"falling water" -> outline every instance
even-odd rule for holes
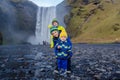
[[[37,16],[36,29],[35,34],[36,40],[37,42],[35,43],[39,44],[43,44],[43,42],[48,42],[49,44],[50,38],[50,32],[48,26],[52,21],[52,19],[56,17],[56,7],[39,7],[38,9]]]
[[[57,0],[59,1],[55,0],[50,1],[46,0],[42,1],[38,0],[29,0],[35,3],[37,5],[38,5],[37,17],[36,18],[37,20],[36,25],[35,36],[31,36],[28,40],[28,42],[31,42],[29,43],[37,45],[39,44],[43,44],[43,42],[45,42],[49,43],[50,41],[50,31],[49,31],[50,29],[48,27],[49,23],[50,25],[51,23],[54,18],[58,18],[56,19],[58,20],[60,25],[65,26],[64,21],[64,17],[70,10],[68,6],[67,8],[67,2],[63,0]]]

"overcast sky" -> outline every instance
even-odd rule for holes
[[[31,1],[38,5],[39,6],[43,6],[47,7],[51,6],[55,6],[63,1],[64,0],[29,0]]]

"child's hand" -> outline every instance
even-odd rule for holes
[[[58,46],[58,50],[59,49],[62,47]]]

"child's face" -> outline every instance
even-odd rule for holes
[[[58,35],[58,31],[53,31],[52,33],[53,37],[58,37],[59,33]]]
[[[58,23],[57,22],[53,22],[53,26],[58,26]]]
[[[66,41],[67,37],[66,39],[66,36],[62,36],[61,38],[60,36],[61,41]]]

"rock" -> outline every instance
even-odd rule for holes
[[[1,67],[5,67],[5,64],[2,64]]]
[[[46,69],[42,68],[41,67],[40,72],[45,72],[45,70]]]
[[[29,47],[25,45],[21,46],[22,45],[12,46],[8,46],[10,45],[4,46],[0,46],[0,79],[3,80],[7,80],[12,79],[12,80],[16,79],[20,80],[37,80],[41,79],[43,80],[50,79],[52,80],[54,76],[55,77],[57,78],[56,80],[96,80],[119,80],[120,78],[120,72],[119,67],[120,69],[120,64],[112,64],[113,58],[110,56],[115,57],[114,60],[118,62],[120,58],[120,48],[118,44],[114,46],[108,45],[106,44],[102,45],[92,45],[90,44],[89,46],[84,44],[73,44],[73,47],[78,47],[74,49],[75,52],[79,50],[80,50],[82,54],[81,55],[75,54],[72,55],[75,57],[72,57],[71,62],[72,66],[71,64],[72,73],[68,75],[67,79],[61,78],[61,76],[57,76],[53,74],[53,71],[56,65],[55,64],[55,60],[53,50],[48,48],[46,51],[46,47],[48,46],[43,47],[39,46],[35,46],[29,45]],[[36,47],[38,52],[33,54],[34,51],[33,48]],[[102,58],[100,57],[99,52],[102,56]],[[114,51],[116,51],[117,52],[113,54]],[[38,55],[40,57],[36,57]],[[31,48],[32,50],[32,51],[30,50]],[[33,57],[33,58],[30,57],[34,56]],[[35,56],[36,58],[35,60]],[[39,53],[40,52],[42,53]],[[43,54],[45,55],[42,55]]]
[[[87,68],[87,72],[91,71],[90,68]]]
[[[44,53],[41,52],[37,53],[36,57],[35,55],[35,60],[40,60],[43,54]]]
[[[94,75],[95,80],[101,80],[101,75],[103,74],[98,74]]]
[[[108,67],[107,70],[110,71],[112,70],[112,67]]]
[[[65,24],[65,16],[68,15],[71,9],[72,8],[68,5],[67,0],[63,0],[61,3],[56,6],[56,11],[57,9],[56,14],[57,14],[56,17],[58,20],[60,25],[65,26],[63,27],[67,26]],[[61,13],[62,13],[62,14],[61,15]]]
[[[81,80],[81,78],[80,77],[76,77],[76,80]]]
[[[80,68],[79,64],[78,66],[77,64],[76,68]]]
[[[88,72],[90,75],[94,75],[96,73],[94,71],[90,71]]]
[[[0,45],[4,44],[3,43],[3,36],[1,32],[0,33]]]
[[[95,67],[98,67],[100,65],[96,64],[95,63]]]
[[[65,16],[64,21],[67,26],[70,20],[70,16],[71,18],[70,14],[69,14]]]
[[[55,79],[48,78],[45,80],[53,80]]]
[[[8,62],[8,58],[3,61]]]
[[[120,71],[116,71],[115,73],[120,74]]]
[[[113,73],[109,78],[109,80],[120,80],[120,74],[118,73]]]
[[[34,75],[36,76],[34,77],[39,77],[40,75],[40,70],[36,70]]]
[[[72,75],[71,74],[71,78],[74,78],[76,76]]]
[[[71,4],[77,1],[78,0],[67,0],[69,4]]]
[[[17,58],[18,61],[23,61],[25,59],[23,58]]]
[[[51,69],[53,67],[51,65],[47,65],[46,68]]]
[[[105,69],[97,68],[95,69],[102,72],[106,72],[106,70]]]
[[[5,35],[2,35],[3,39],[4,37],[4,42],[7,44],[13,44],[11,43],[15,44],[14,43],[18,44],[27,43],[26,37],[27,38],[32,35],[34,35],[35,27],[36,23],[37,7],[36,5],[32,3],[27,0],[0,0],[0,32]],[[1,38],[0,40],[0,44],[2,44],[3,40]],[[14,2],[17,1],[19,2]],[[8,29],[9,28],[11,29]],[[12,36],[9,36],[10,35]]]

